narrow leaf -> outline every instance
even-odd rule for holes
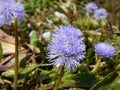
[[[112,72],[109,74],[103,79],[94,85],[93,86],[90,90],[97,90],[100,86],[104,86],[111,83],[114,79],[115,81],[115,79],[118,75],[117,72]]]

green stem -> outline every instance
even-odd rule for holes
[[[18,62],[19,64],[18,56],[19,58],[18,49],[18,45],[19,41],[18,43],[18,37],[17,24],[17,16],[14,16],[13,28],[14,32],[15,40],[15,69],[14,82],[13,90],[17,90],[17,86],[18,76],[18,64],[19,66]]]
[[[58,90],[59,85],[61,80],[64,73],[64,68],[63,65],[60,69],[60,73],[58,74],[58,78],[55,83],[54,88],[53,90]]]
[[[96,57],[97,62],[92,71],[92,72],[96,72],[101,62],[101,58],[97,56]],[[98,57],[98,58],[97,59],[97,57]]]
[[[100,64],[101,60],[100,57],[97,62],[92,71],[92,72],[96,72]]]

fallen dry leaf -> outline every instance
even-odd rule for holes
[[[6,55],[15,53],[15,46],[16,45],[12,44],[6,42],[0,41],[2,45],[3,53],[3,55]]]
[[[4,32],[0,29],[0,41],[7,42],[8,43],[15,44],[15,39],[9,35]]]
[[[27,46],[28,47],[34,52],[38,54],[40,53],[40,49],[27,43],[25,43]]]
[[[0,42],[2,45],[3,55],[6,55],[15,53],[15,39],[9,35],[4,32],[0,29]],[[19,47],[20,51],[21,50],[25,49],[23,47]]]
[[[4,71],[9,69],[10,67],[4,65],[0,65],[0,71]]]

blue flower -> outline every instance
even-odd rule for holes
[[[97,43],[94,47],[94,51],[102,57],[105,58],[109,58],[114,56],[115,54],[115,48],[111,45],[105,42],[101,42]]]
[[[85,49],[86,47],[83,41],[84,40],[83,33],[78,29],[71,26],[60,26],[59,29],[54,32],[52,36],[53,36],[51,41],[48,47],[48,52],[49,50],[48,55],[49,61],[52,62],[53,65],[57,67],[62,66],[67,67],[68,71],[75,71],[75,66],[76,68],[79,64],[80,66],[80,61],[84,59],[85,55]]]
[[[91,2],[85,5],[85,7],[86,11],[91,13],[95,11],[96,9],[97,11],[97,7],[98,8],[96,4],[92,2]]]
[[[21,21],[23,19],[24,15],[25,11],[24,13],[24,8],[22,4],[19,2],[17,2],[13,0],[0,0],[0,26],[6,23],[9,23],[10,25],[11,21],[13,21],[14,16],[17,16],[18,17],[18,21]]]
[[[100,8],[100,9],[95,10],[94,15],[95,16],[93,16],[95,20],[98,20],[107,18],[108,14],[106,10],[104,8]]]

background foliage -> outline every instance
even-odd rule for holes
[[[120,0],[25,0],[21,2],[24,4],[24,5],[26,13],[25,15],[24,22],[20,23],[18,27],[19,31],[20,45],[23,48],[20,50],[19,57],[20,62],[19,75],[19,80],[18,85],[20,90],[41,90],[50,89],[52,90],[55,81],[57,77],[56,73],[57,69],[50,64],[46,58],[47,50],[47,45],[48,45],[50,41],[51,33],[60,25],[69,25],[69,24],[81,29],[84,33],[85,38],[85,42],[87,46],[86,54],[86,58],[82,61],[80,66],[77,68],[76,72],[67,72],[67,70],[65,70],[64,75],[61,82],[60,83],[59,89],[64,90],[70,89],[70,90],[74,89],[97,90],[119,90],[120,88],[120,71],[119,73],[120,67],[120,42],[119,44],[120,38]],[[2,90],[7,89],[12,89],[14,72],[14,56],[12,50],[8,50],[7,53],[2,54],[2,53],[6,49],[2,48],[1,47],[5,47],[0,44],[0,85],[0,89]],[[116,53],[115,57],[108,59],[102,59],[102,61],[99,67],[98,68],[97,72],[93,73],[91,72],[93,68],[97,61],[95,53],[93,50],[93,47],[95,43],[99,42],[100,41],[106,41],[112,44],[116,49]],[[99,7],[104,7],[108,11],[109,15],[107,19],[102,21],[101,23],[88,16],[85,10],[85,4],[92,1],[96,3]],[[12,40],[5,39],[10,37],[6,35],[7,34],[13,36],[13,33],[11,28],[7,26],[0,27],[5,31],[5,34],[0,35],[0,40],[8,42],[4,45],[10,49],[14,48],[8,45],[8,43],[12,45],[14,46],[15,45],[9,41],[14,41],[14,38],[9,38]],[[66,18],[60,18],[54,14],[56,11],[60,12],[66,16]],[[47,34],[48,37],[44,36],[46,32],[50,32],[50,36]],[[5,36],[7,38],[1,38],[1,36]]]

